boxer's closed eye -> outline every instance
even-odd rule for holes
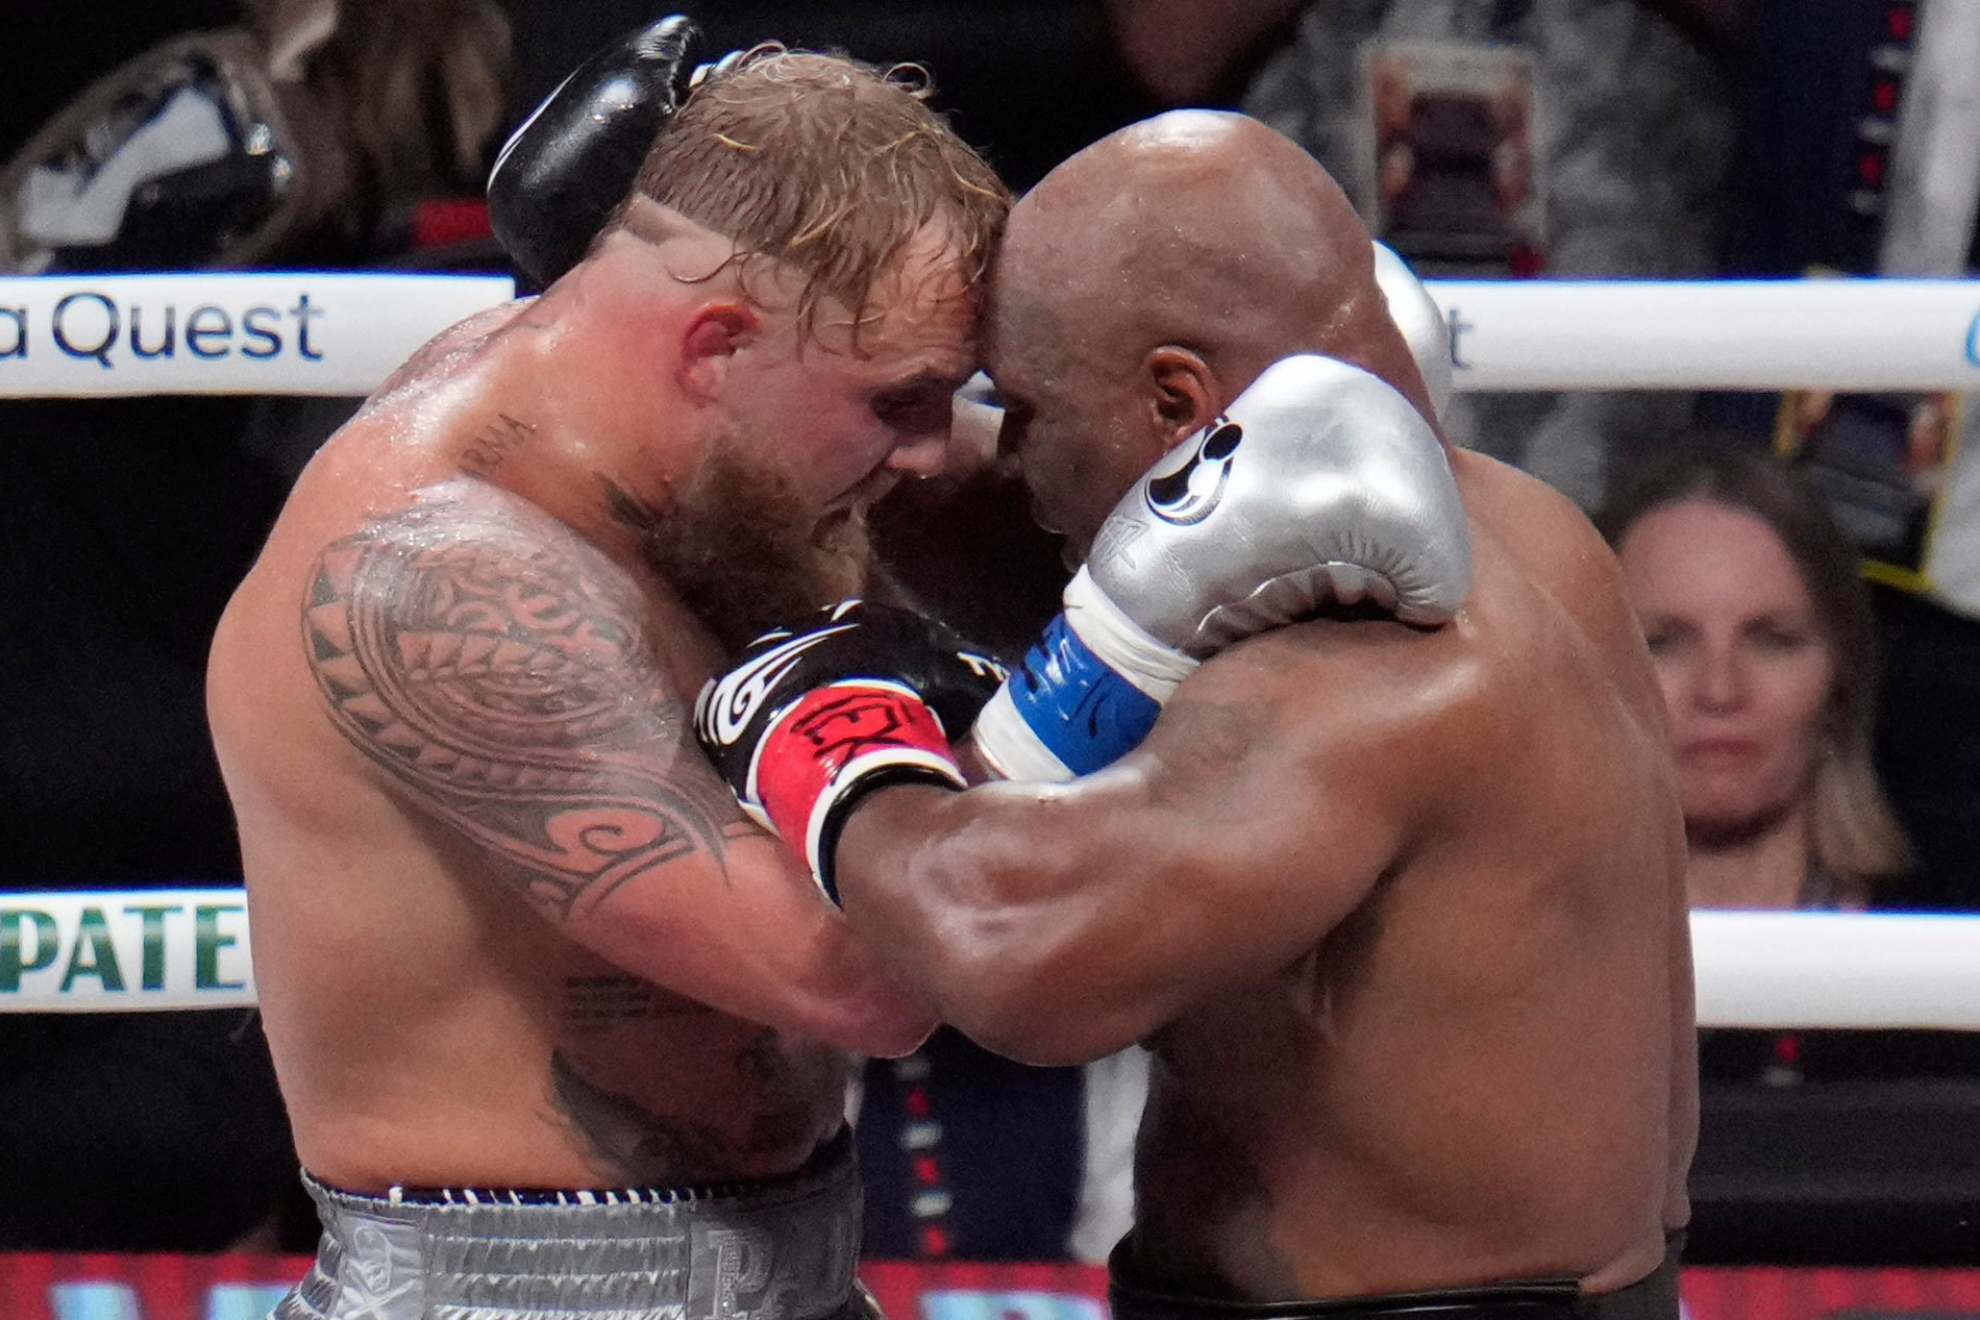
[[[951,405],[951,393],[931,388],[918,388],[908,391],[887,391],[875,397],[872,403],[872,412],[881,422],[897,430],[917,432],[947,429]]]
[[[961,381],[929,372],[923,372],[905,380],[900,380],[875,390],[870,398],[870,408],[878,420],[895,429],[916,432],[943,430],[947,428],[955,393]]]

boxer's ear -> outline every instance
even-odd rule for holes
[[[1210,423],[1218,415],[1218,394],[1213,373],[1202,357],[1190,349],[1173,345],[1162,345],[1150,351],[1144,362],[1152,418],[1163,433],[1165,451]]]
[[[737,353],[757,337],[763,327],[760,315],[747,305],[732,301],[707,302],[694,310],[682,329],[678,372],[681,389],[697,402],[707,402],[720,396]]]

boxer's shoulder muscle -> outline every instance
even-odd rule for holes
[[[739,816],[698,761],[686,729],[687,706],[662,673],[650,606],[626,573],[559,523],[519,500],[476,482],[456,481],[433,487],[326,545],[311,564],[299,604],[301,641],[325,718],[405,802],[465,834],[503,874],[549,914],[565,919],[599,902],[625,879],[694,853],[719,863]]]
[[[360,419],[381,407],[401,403],[427,389],[448,382],[462,370],[478,361],[481,351],[499,331],[525,316],[535,300],[520,299],[480,311],[445,329],[422,345],[378,387],[359,412]]]
[[[1318,620],[1264,633],[1212,659],[1179,690],[1162,717],[1182,735],[1183,755],[1226,759],[1240,755],[1265,767],[1264,776],[1298,783],[1342,774],[1371,789],[1378,781],[1375,771],[1393,763],[1410,774],[1397,791],[1415,798],[1433,777],[1416,765],[1428,740],[1447,741],[1463,737],[1468,726],[1493,715],[1507,676],[1489,649],[1476,646],[1473,630],[1462,614],[1455,622],[1427,631],[1386,619]]]
[[[1480,573],[1473,601],[1479,620],[1494,629],[1523,664],[1563,662],[1578,653],[1584,676],[1596,676],[1613,693],[1621,695],[1633,723],[1661,729],[1662,703],[1639,626],[1628,604],[1616,558],[1588,518],[1569,500],[1533,477],[1483,456],[1465,453],[1458,469],[1472,523]]]
[[[1606,630],[1617,621],[1630,618],[1621,593],[1621,578],[1612,553],[1587,517],[1567,498],[1534,477],[1483,455],[1463,451],[1452,459],[1476,539],[1489,541],[1507,560],[1500,573],[1510,572],[1556,597],[1578,624]]]

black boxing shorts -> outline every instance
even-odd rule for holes
[[[878,1311],[853,1276],[860,1242],[860,1194],[849,1134],[843,1132],[802,1169],[784,1178],[691,1189],[586,1191],[397,1188],[383,1197],[333,1190],[304,1174],[325,1228],[316,1258],[306,1277],[277,1306],[270,1320],[517,1320],[620,1320],[651,1315],[686,1320],[878,1320]]]
[[[1682,1235],[1670,1238],[1664,1262],[1645,1278],[1607,1294],[1584,1294],[1575,1280],[1540,1280],[1473,1287],[1313,1300],[1255,1303],[1199,1298],[1145,1289],[1123,1278],[1124,1253],[1117,1249],[1111,1264],[1110,1300],[1113,1320],[1678,1320],[1678,1280]]]

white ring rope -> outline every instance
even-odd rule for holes
[[[370,394],[426,341],[458,320],[514,297],[514,283],[507,277],[296,272],[239,274],[209,273],[0,278],[0,397],[184,394],[275,394],[361,397]]]
[[[1914,913],[1839,914],[1784,911],[1704,911],[1691,914],[1699,1025],[1731,1027],[1811,1027],[1980,1029],[1980,917]]]
[[[237,888],[0,893],[0,1011],[115,1011],[247,1006],[255,1003],[245,892]]]
[[[1691,914],[1699,1025],[1708,1027],[1980,1029],[1980,917],[1958,915],[1707,911]],[[255,1003],[245,896],[239,888],[0,894],[0,1011],[114,1011],[247,1006]]]
[[[1451,325],[1455,385],[1459,390],[1662,389],[1980,390],[1980,280],[1838,279],[1772,281],[1430,281],[1427,286]],[[196,274],[0,278],[0,397],[215,393],[365,396],[430,336],[465,316],[514,297],[513,282],[501,277],[346,273]]]
[[[1980,281],[1840,278],[1780,281],[1571,282],[1567,281],[1431,282],[1428,286],[1451,328],[1454,387],[1463,390],[1673,389],[1891,391],[1980,390]]]

